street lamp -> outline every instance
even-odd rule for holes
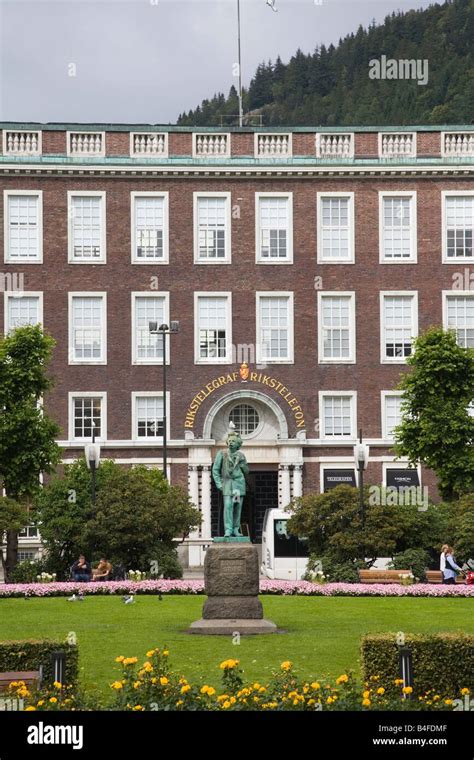
[[[100,464],[100,444],[95,442],[96,425],[94,421],[92,421],[92,442],[85,445],[85,455],[87,467],[91,470],[92,482],[92,504],[95,505],[96,495],[96,471]]]
[[[179,321],[171,321],[169,327],[166,323],[158,326],[158,322],[154,321],[149,321],[149,331],[151,335],[163,335],[163,391],[163,473],[166,480],[167,478],[167,404],[166,400],[167,386],[166,364],[167,350],[167,335],[173,334],[179,332]]]
[[[365,469],[367,468],[369,456],[369,446],[362,441],[362,429],[359,430],[359,442],[354,447],[354,456],[356,469],[358,470],[359,476],[360,513],[362,525],[363,526],[365,522],[365,511],[363,485],[363,474]]]

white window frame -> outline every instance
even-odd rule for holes
[[[10,300],[15,298],[20,299],[25,297],[32,298],[38,298],[38,316],[39,318],[37,324],[43,325],[43,291],[4,291],[4,334],[7,335],[9,331],[8,318],[8,305]]]
[[[194,291],[194,363],[200,365],[232,364],[233,358],[232,325],[232,295],[231,291]],[[217,357],[205,358],[200,357],[200,346],[199,333],[200,329],[199,322],[199,298],[226,298],[226,356],[222,358]]]
[[[137,442],[153,442],[158,443],[163,442],[163,436],[149,437],[138,436],[137,427],[138,422],[137,407],[137,399],[142,397],[153,398],[163,398],[163,391],[142,391],[144,392],[135,391],[131,392],[131,402],[132,412],[131,416],[132,420],[131,440]],[[169,434],[170,426],[170,393],[168,390],[166,393],[165,407],[167,420],[167,431]]]
[[[386,357],[385,352],[385,297],[412,297],[412,317],[413,325],[412,341],[418,337],[419,322],[418,311],[418,291],[380,291],[380,362],[383,364],[407,364],[407,357]]]
[[[163,361],[159,358],[149,359],[140,359],[137,355],[136,328],[136,300],[142,298],[161,298],[164,302],[164,323],[170,325],[170,295],[169,291],[134,291],[131,293],[132,341],[132,357],[131,361],[132,365],[162,365]],[[170,355],[171,341],[166,337],[166,364],[170,365]],[[153,336],[156,338],[159,336]]]
[[[169,264],[169,191],[132,191],[130,194],[131,220],[131,260],[132,264],[145,265],[151,266]],[[163,256],[161,259],[155,258],[138,258],[136,254],[136,216],[135,203],[136,199],[141,197],[150,198],[159,198],[163,200]]]
[[[355,192],[348,192],[325,191],[323,192],[317,192],[317,263],[326,264],[343,265],[355,263]],[[323,200],[327,198],[341,198],[348,199],[349,254],[348,258],[342,259],[323,257],[323,246],[322,221],[323,217],[322,210]]]
[[[318,291],[317,297],[318,309],[318,364],[352,364],[356,363],[356,325],[355,302],[355,291]],[[345,297],[350,299],[349,336],[350,349],[348,358],[330,358],[324,356],[323,315],[323,299],[328,297]]]
[[[394,461],[386,462],[386,461],[382,463],[382,475],[383,479],[382,483],[382,487],[386,487],[387,477],[387,471],[390,470],[414,469],[418,472],[419,484],[420,489],[423,486],[422,481],[422,477],[421,465],[417,463],[416,467],[410,467],[408,460],[404,459],[400,459],[399,461]]]
[[[453,289],[449,290],[442,290],[442,308],[443,330],[454,330],[454,328],[448,326],[448,298],[467,297],[471,297],[474,301],[474,290],[456,290]]]
[[[68,365],[107,365],[107,291],[70,291],[68,294],[68,337],[69,342],[68,349]],[[102,350],[100,359],[74,359],[73,321],[72,317],[73,313],[73,300],[76,298],[102,298],[102,317],[101,344]]]
[[[417,191],[379,191],[379,262],[382,264],[404,264],[417,263]],[[384,200],[387,198],[399,198],[410,198],[410,256],[405,258],[386,258],[384,248]]]
[[[194,263],[201,265],[215,265],[230,264],[232,247],[231,237],[232,231],[232,207],[231,192],[213,192],[197,191],[193,193],[193,216],[194,238]],[[220,259],[203,259],[199,258],[199,216],[198,212],[199,202],[200,198],[224,198],[226,201],[226,216],[225,239],[225,257]]]
[[[107,441],[107,392],[103,391],[98,392],[88,391],[72,391],[68,393],[68,414],[69,420],[68,431],[69,441],[89,442],[91,439],[87,437],[75,437],[74,432],[74,400],[77,398],[101,398],[101,434],[95,439],[98,441],[103,442]]]
[[[15,264],[43,264],[43,190],[4,190],[4,262]],[[38,248],[36,259],[24,258],[12,258],[10,254],[9,205],[9,196],[36,196],[38,200],[37,207],[38,231]]]
[[[319,413],[320,439],[327,441],[342,441],[353,443],[357,438],[357,391],[326,390],[318,392]],[[338,397],[348,397],[352,400],[350,401],[351,409],[351,436],[334,436],[326,435],[324,420],[324,399],[327,397]]]
[[[106,191],[78,191],[74,190],[67,193],[68,201],[68,263],[71,264],[87,265],[106,264],[107,259],[106,242]],[[101,199],[101,227],[100,236],[101,254],[100,258],[89,259],[85,258],[75,258],[74,256],[73,199],[77,197],[96,197]]]
[[[327,470],[340,470],[355,471],[355,480],[357,487],[359,484],[359,472],[355,465],[353,455],[345,461],[343,459],[339,459],[332,461],[330,457],[324,459],[324,461],[320,461],[319,466],[319,492],[324,494],[324,472]]]
[[[282,265],[293,264],[293,192],[255,192],[255,224],[256,264],[274,265],[272,264]],[[261,231],[260,208],[260,201],[269,198],[279,198],[287,200],[287,217],[288,221],[287,232],[287,254],[285,258],[263,258],[261,254]]]
[[[387,418],[386,413],[386,399],[390,397],[397,397],[403,400],[403,392],[395,390],[386,391],[382,390],[381,393],[381,423],[382,439],[388,441],[394,441],[394,436],[388,434]]]
[[[474,263],[474,240],[473,243],[473,255],[470,257],[464,257],[460,258],[447,256],[447,225],[446,202],[447,198],[452,197],[474,197],[474,190],[454,190],[450,191],[442,191],[441,195],[442,213],[442,263],[447,264],[453,264],[458,266],[464,264]]]
[[[256,363],[264,365],[294,364],[294,291],[256,291]],[[284,297],[288,298],[289,308],[288,347],[289,353],[287,358],[279,358],[263,357],[262,346],[260,339],[261,331],[260,302],[262,298],[278,298]]]

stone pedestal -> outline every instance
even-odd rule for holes
[[[189,633],[232,635],[237,633],[242,634],[274,633],[277,629],[274,623],[263,618],[263,607],[258,597],[259,589],[259,569],[257,548],[249,542],[228,540],[215,543],[207,550],[204,564],[205,590],[208,597],[204,605],[202,619],[193,622],[189,629]]]

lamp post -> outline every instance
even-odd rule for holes
[[[96,426],[94,421],[92,421],[92,442],[85,445],[85,455],[87,467],[91,470],[92,484],[92,504],[95,505],[96,497],[96,471],[100,464],[100,444],[95,441]]]
[[[163,335],[163,361],[162,365],[163,373],[163,470],[164,478],[167,479],[167,439],[168,435],[167,426],[167,405],[166,401],[167,387],[166,359],[167,355],[167,335],[173,334],[179,332],[179,321],[171,321],[169,327],[166,323],[158,326],[158,322],[154,321],[149,321],[149,331],[151,335]]]
[[[364,471],[367,467],[369,456],[369,446],[363,443],[362,436],[362,429],[359,430],[359,442],[354,447],[354,456],[356,469],[358,470],[359,476],[360,515],[362,526],[364,526],[365,520],[365,510],[363,485],[363,475]]]

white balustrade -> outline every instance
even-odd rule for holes
[[[132,156],[156,156],[167,157],[168,153],[168,137],[166,133],[158,133],[149,132],[145,133],[131,133],[131,152]]]
[[[379,152],[380,157],[385,158],[395,158],[414,157],[416,154],[416,137],[415,133],[403,132],[405,133],[381,133],[379,144],[380,147]]]
[[[256,158],[287,158],[292,156],[292,136],[290,133],[280,134],[256,134]]]
[[[443,155],[449,157],[470,157],[474,156],[474,132],[443,133],[442,137]]]
[[[225,157],[230,155],[230,135],[225,133],[193,133],[193,153],[194,157]]]
[[[93,132],[84,133],[80,132],[68,132],[68,154],[74,156],[85,156],[104,155],[105,151],[105,138],[104,133],[100,132],[95,133]]]
[[[316,138],[316,154],[318,158],[352,158],[354,154],[354,137],[353,133],[317,133]]]
[[[4,130],[3,151],[5,155],[39,155],[41,152],[41,131]]]

